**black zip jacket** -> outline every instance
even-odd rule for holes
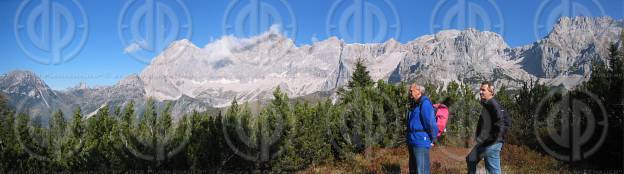
[[[489,100],[481,102],[483,108],[478,122],[476,134],[476,139],[477,143],[484,145],[488,145],[499,142],[504,142],[504,136],[511,126],[511,119],[508,114],[506,110],[493,97]]]

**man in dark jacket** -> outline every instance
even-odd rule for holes
[[[428,97],[424,95],[425,88],[416,84],[412,84],[410,87],[410,98],[414,100],[415,105],[409,113],[407,129],[407,141],[410,158],[409,159],[409,169],[410,173],[428,174],[430,169],[429,150],[433,145],[437,136],[438,130],[435,117],[433,105]]]
[[[501,172],[500,161],[500,153],[504,141],[504,137],[511,124],[511,120],[505,110],[494,98],[494,86],[488,81],[481,83],[480,92],[481,103],[483,107],[478,123],[476,133],[476,144],[466,158],[468,173],[476,173],[477,164],[483,157],[485,160],[486,171],[491,174],[498,174]]]

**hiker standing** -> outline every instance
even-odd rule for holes
[[[437,136],[438,130],[434,115],[434,109],[430,100],[427,96],[424,96],[425,88],[422,86],[415,84],[410,85],[410,98],[414,100],[415,106],[410,109],[407,125],[407,141],[409,153],[409,173],[428,174],[430,170],[430,166],[429,151],[432,146]]]
[[[511,121],[507,113],[494,97],[494,87],[490,82],[486,81],[481,84],[480,91],[481,104],[483,107],[478,123],[476,133],[476,144],[466,158],[468,173],[472,174],[476,172],[478,162],[483,158],[485,159],[485,166],[488,173],[493,174],[497,174],[501,173],[500,160],[500,154],[504,140],[504,136],[511,125]]]

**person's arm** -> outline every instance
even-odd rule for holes
[[[501,110],[500,106],[495,102],[493,102],[485,106],[487,115],[486,114],[487,119],[485,119],[482,126],[484,126],[485,130],[482,130],[481,135],[482,144],[491,144],[496,142],[499,138],[503,136],[504,124],[503,115],[504,110]]]
[[[475,142],[476,140],[479,144],[482,140],[481,138],[482,126],[482,115],[484,114],[480,114],[479,117],[477,124],[477,125],[474,137],[475,137]]]
[[[407,117],[406,122],[407,122],[406,126],[407,126],[406,132],[410,132],[412,129],[411,119],[413,119],[414,115],[413,116],[414,111],[413,108],[411,108],[408,110]]]
[[[506,112],[502,106],[499,103],[495,102],[492,106],[495,111],[495,118],[497,119],[493,126],[492,135],[495,137],[492,137],[494,141],[500,139],[502,139],[506,131],[507,127],[507,125],[505,125],[505,113],[503,112]]]
[[[425,100],[421,107],[423,107],[422,109],[423,115],[422,113],[423,119],[423,126],[432,142],[436,142],[435,141],[437,137],[438,130],[437,125],[435,118],[435,116],[434,109],[432,105],[429,101]]]
[[[484,109],[481,114],[477,128],[477,137],[476,139],[477,143],[482,144],[490,144],[493,142],[495,134],[493,134],[495,127],[496,118],[496,114],[492,105],[493,104],[490,104],[486,103],[482,105]]]

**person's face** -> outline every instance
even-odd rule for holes
[[[480,98],[483,100],[490,100],[488,99],[492,98],[493,94],[489,89],[489,85],[485,84],[486,85],[481,85],[480,90]]]
[[[411,85],[410,87],[410,91],[411,97],[412,98],[415,100],[417,100],[421,97],[421,93],[415,85]]]

